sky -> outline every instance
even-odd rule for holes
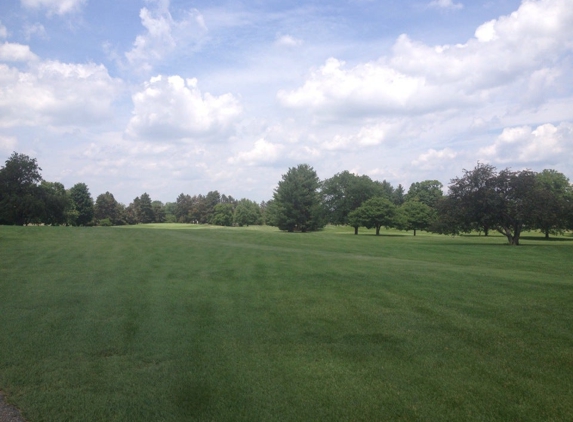
[[[87,184],[94,199],[107,190],[125,205],[146,191],[154,201],[174,202],[180,193],[195,195],[217,190],[222,194],[259,201],[270,199],[282,175],[297,164],[309,163],[323,180],[345,170],[408,188],[411,183],[435,179],[445,184],[480,162],[503,168],[540,170],[552,168],[573,179],[573,5],[571,0],[377,0],[251,1],[229,0],[1,0],[0,5],[0,164],[15,151],[37,159],[45,180],[62,182],[67,189],[80,181]]]

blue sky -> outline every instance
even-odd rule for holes
[[[436,178],[445,184],[480,161],[502,168],[557,169],[573,179],[573,9],[569,0],[487,1],[424,0],[416,1],[209,1],[7,0],[0,3],[0,162],[4,162],[14,150],[38,158],[45,180],[62,182],[67,188],[78,182],[87,183],[94,198],[107,190],[126,205],[144,192],[161,201],[174,201],[179,193],[204,194],[213,189],[238,198],[268,200],[282,174],[299,163],[310,163],[323,179],[345,170],[408,187],[413,182]]]

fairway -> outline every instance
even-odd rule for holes
[[[267,227],[231,228],[165,224],[122,227],[0,227],[0,388],[30,421],[573,421],[573,236],[546,239],[526,232],[520,247],[507,246],[503,236],[469,236],[453,237],[382,230],[381,237],[362,229],[357,237],[349,227],[331,227],[316,233],[286,233]]]

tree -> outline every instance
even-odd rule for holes
[[[327,214],[327,218],[330,223],[340,225],[344,225],[348,224],[348,214],[360,206],[365,201],[381,193],[383,189],[381,184],[373,181],[366,175],[358,176],[347,171],[335,175],[331,178],[324,180],[322,187],[322,194],[324,198],[324,207]]]
[[[135,209],[138,223],[141,223],[145,224],[149,223],[153,223],[155,217],[152,205],[152,201],[148,193],[144,193],[139,197],[134,200]]]
[[[416,235],[416,230],[427,230],[435,219],[435,211],[427,205],[417,200],[412,200],[404,203],[398,210],[397,227],[402,230],[413,230],[414,237]]]
[[[394,219],[396,214],[396,207],[390,200],[380,197],[375,197],[366,201],[358,208],[349,214],[349,223],[355,227],[363,226],[369,229],[374,227],[376,230],[376,235],[379,235],[381,226],[384,226],[388,228],[393,226],[395,223]],[[355,228],[355,234],[357,234],[357,230]]]
[[[67,223],[69,213],[72,208],[72,203],[70,198],[67,194],[63,184],[56,182],[50,182],[42,181],[40,188],[41,195],[43,203],[43,211],[41,219],[41,222],[48,225],[59,225]]]
[[[320,229],[325,225],[320,195],[319,191],[320,185],[319,179],[314,169],[310,166],[306,164],[301,164],[296,167],[289,168],[288,172],[282,176],[282,180],[278,184],[273,196],[275,211],[275,223],[281,230],[306,232]]]
[[[528,170],[514,172],[508,169],[497,172],[494,166],[479,163],[473,171],[464,170],[464,177],[452,179],[449,188],[449,204],[448,208],[457,210],[452,220],[455,221],[455,229],[469,230],[474,223],[487,229],[493,228],[507,237],[509,245],[519,245],[519,239],[524,228],[534,223],[535,210],[536,174]]]
[[[536,191],[534,197],[536,201],[534,219],[532,228],[540,230],[544,233],[546,238],[551,234],[559,234],[564,232],[568,227],[568,215],[571,211],[571,205],[573,202],[573,190],[568,178],[561,173],[554,170],[546,169],[536,175]]]
[[[400,183],[392,194],[392,202],[397,206],[401,206],[405,201],[405,192],[403,187]]]
[[[215,205],[211,219],[210,224],[222,226],[232,226],[233,222],[233,205],[230,203],[220,203]]]
[[[174,213],[177,222],[184,223],[189,223],[191,220],[191,211],[193,206],[193,202],[191,196],[181,193],[176,200]]]
[[[40,173],[41,169],[38,165],[36,159],[32,159],[26,155],[14,152],[5,163],[5,166],[0,169],[0,223],[5,224],[25,225],[40,219],[43,213],[43,204],[39,184],[42,180]]]
[[[233,220],[235,225],[241,226],[258,225],[262,224],[262,216],[260,206],[255,202],[244,198],[237,202],[234,212]]]
[[[110,192],[105,192],[104,194],[100,194],[96,199],[94,210],[95,219],[99,221],[108,219],[111,224],[116,225],[120,225],[123,221],[121,209],[118,203],[114,197]]]
[[[151,202],[153,214],[153,221],[156,223],[164,223],[166,220],[166,213],[164,208],[164,204],[160,201],[156,200]]]
[[[71,199],[73,206],[78,213],[76,220],[71,224],[82,226],[90,225],[94,217],[94,203],[86,183],[76,183],[69,191],[69,196]]]
[[[407,194],[405,196],[405,201],[409,201],[416,200],[433,208],[435,208],[438,202],[443,195],[442,189],[443,187],[442,183],[436,180],[424,180],[426,181],[412,183]]]

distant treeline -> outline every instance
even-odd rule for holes
[[[443,195],[443,186],[437,179],[412,183],[407,192],[401,185],[394,187],[386,181],[376,181],[365,175],[361,176],[345,171],[321,181],[312,167],[304,164],[289,169],[279,182],[272,199],[260,203],[244,198],[239,200],[216,191],[192,196],[181,193],[174,202],[153,201],[146,192],[137,197],[127,206],[118,202],[110,192],[101,193],[94,201],[86,184],[80,182],[66,190],[62,183],[43,181],[36,159],[14,152],[0,170],[0,224],[16,225],[43,224],[47,225],[102,226],[167,222],[209,224],[224,226],[271,225],[287,231],[310,231],[322,229],[327,224],[354,226],[357,235],[359,227],[375,228],[378,236],[382,227],[413,231],[423,230],[447,234],[455,234],[476,231],[488,234],[492,229],[506,235],[510,244],[518,245],[521,233],[525,230],[541,230],[547,237],[573,229],[573,188],[566,175],[550,169],[541,172],[504,170],[498,171],[491,165],[479,163],[473,170],[463,170],[463,176],[451,180],[447,195]]]

